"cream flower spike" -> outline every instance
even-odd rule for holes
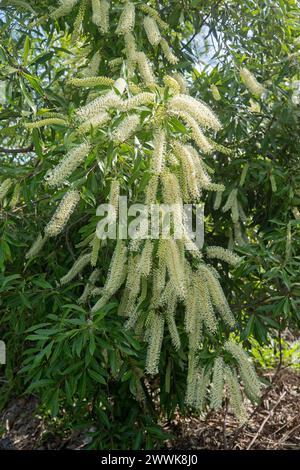
[[[253,366],[249,359],[248,355],[246,353],[240,345],[230,340],[228,340],[225,344],[224,348],[235,358],[239,366],[239,371],[245,387],[246,392],[251,399],[257,400],[261,395],[261,386]]]
[[[164,167],[165,154],[166,142],[166,136],[164,130],[160,129],[156,131],[154,138],[154,147],[152,161],[152,168],[153,172],[157,175],[161,174],[162,171]]]
[[[124,111],[128,111],[140,106],[145,105],[147,105],[155,102],[156,96],[154,93],[146,92],[141,92],[132,97],[122,102],[122,108]]]
[[[257,80],[253,74],[246,68],[245,67],[240,69],[240,76],[244,84],[253,95],[257,97],[261,97],[262,95],[266,90]]]
[[[179,73],[175,73],[174,75],[173,73],[173,77],[177,82],[180,88],[180,92],[183,94],[188,95],[188,85],[186,81],[183,76]]]
[[[50,186],[57,186],[63,183],[80,165],[84,161],[88,154],[91,148],[89,143],[84,142],[70,151],[61,161],[57,166],[45,175],[45,179]]]
[[[37,238],[25,256],[26,259],[30,259],[38,255],[39,252],[41,251],[47,240],[47,237],[43,237],[40,233]]]
[[[160,15],[159,14],[155,9],[148,5],[142,4],[137,7],[146,14],[152,17],[157,23],[160,27],[160,28],[164,30],[169,29],[169,25],[161,19]]]
[[[138,115],[134,114],[133,115],[127,116],[119,125],[114,131],[112,134],[112,139],[117,143],[122,143],[129,139],[137,130],[140,124],[140,118]]]
[[[74,78],[70,79],[67,83],[70,85],[77,87],[91,87],[100,86],[98,85],[110,86],[114,84],[114,80],[108,77],[96,76],[95,77],[91,76],[91,77],[82,78],[82,79],[78,78]]]
[[[124,34],[132,32],[134,28],[135,22],[135,6],[134,4],[130,2],[126,2],[123,10],[120,17],[118,25],[116,31],[117,34]]]
[[[90,297],[93,290],[96,282],[100,277],[100,271],[99,269],[95,269],[91,274],[88,279],[87,283],[84,288],[84,290],[81,296],[78,300],[78,304],[82,304],[86,303],[89,297]]]
[[[76,206],[79,202],[80,198],[80,193],[75,190],[69,190],[64,196],[56,210],[52,218],[45,228],[45,235],[49,237],[54,237],[61,233],[68,221]]]
[[[149,337],[148,342],[148,346],[146,362],[146,372],[151,375],[154,375],[158,373],[158,368],[163,338],[164,332],[164,317],[161,315],[153,312],[150,325],[148,332]]]
[[[25,128],[30,129],[34,129],[39,128],[50,125],[61,125],[65,126],[67,125],[67,121],[65,119],[57,118],[45,118],[47,119],[42,119],[38,121],[35,121],[31,123],[25,123],[24,126]]]
[[[77,130],[78,134],[85,134],[89,132],[92,129],[99,127],[108,122],[111,118],[109,114],[104,111],[105,112],[100,112],[100,113],[81,123]]]
[[[210,88],[212,93],[212,95],[215,101],[219,101],[221,100],[221,96],[217,86],[214,84],[212,84]]]
[[[156,81],[155,77],[153,73],[151,64],[146,55],[144,52],[140,52],[136,53],[135,58],[141,76],[146,85],[150,86],[156,83]]]
[[[227,263],[232,265],[235,266],[240,263],[241,259],[241,257],[240,257],[231,251],[218,246],[210,246],[206,248],[206,252],[209,258],[216,258],[226,262]]]
[[[211,153],[214,148],[213,146],[205,136],[199,126],[197,122],[189,113],[182,110],[168,110],[168,114],[177,116],[182,119],[185,123],[191,130],[191,135],[193,139],[203,153]]]
[[[181,90],[179,83],[176,80],[176,79],[168,75],[165,75],[163,78],[164,83],[166,87],[167,87],[171,90],[173,94],[177,95],[180,94]]]
[[[120,184],[118,180],[117,179],[113,179],[111,183],[109,198],[109,204],[113,207],[117,214],[119,205],[120,188]]]
[[[225,382],[227,387],[229,402],[233,412],[238,420],[242,424],[246,421],[247,417],[246,409],[245,409],[241,392],[236,372],[231,369],[228,365],[224,365],[224,370]]]
[[[205,127],[210,128],[216,131],[220,130],[222,126],[217,118],[207,105],[196,99],[188,95],[181,94],[176,96],[171,99],[169,105],[169,109],[179,111],[183,111],[189,113],[200,125]]]
[[[89,253],[78,258],[73,265],[67,274],[60,279],[60,284],[63,285],[70,282],[71,281],[90,263],[91,258],[91,254]]]
[[[190,195],[191,195],[192,199],[199,199],[200,193],[197,178],[197,171],[193,157],[189,150],[190,149],[179,142],[175,141],[171,143],[175,155],[181,163],[182,169],[185,176]]]
[[[53,10],[50,14],[51,18],[55,19],[59,19],[61,17],[66,15],[70,13],[74,7],[75,7],[79,0],[60,0],[60,5],[57,9]]]
[[[96,311],[103,307],[107,302],[119,289],[123,283],[126,277],[126,270],[123,269],[126,265],[127,257],[127,249],[123,241],[119,240],[117,243],[111,262],[105,285],[102,293],[102,297],[98,300],[92,309],[92,313]]]
[[[167,42],[163,37],[160,42],[160,44],[163,54],[168,62],[173,65],[177,64],[178,63],[178,59],[173,53]]]
[[[105,34],[108,32],[109,28],[109,2],[105,0],[92,0],[92,11],[93,13],[92,20],[95,25],[99,27],[101,33]]]
[[[14,209],[17,205],[19,201],[20,197],[21,190],[21,186],[20,183],[17,183],[14,188],[13,194],[9,204],[9,207],[12,209]]]
[[[212,409],[217,409],[221,408],[224,389],[224,362],[222,357],[217,357],[214,362],[213,374],[212,385],[212,389],[210,405]]]
[[[89,64],[84,71],[84,76],[85,78],[97,76],[101,60],[101,56],[99,51],[97,51],[92,57]]]
[[[122,101],[121,96],[125,90],[126,86],[126,81],[122,78],[120,78],[114,82],[113,90],[109,91],[82,107],[77,111],[77,115],[81,120],[85,120],[89,119],[103,111],[110,108],[115,108],[122,107]],[[119,94],[114,90],[116,89]]]
[[[13,183],[12,179],[11,178],[7,178],[1,183],[0,188],[0,201],[2,201],[10,189]]]
[[[147,37],[149,41],[152,46],[156,46],[160,43],[161,39],[160,31],[159,30],[156,21],[150,16],[146,16],[143,21],[144,27]]]

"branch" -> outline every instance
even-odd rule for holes
[[[260,427],[248,446],[247,449],[247,450],[251,450],[250,449],[257,439],[259,435],[262,431],[265,425],[271,416],[273,416],[275,409],[284,397],[286,395],[286,391],[284,391],[275,404],[266,417],[262,423]]]
[[[227,436],[226,433],[226,421],[228,410],[228,399],[226,396],[225,405],[224,413],[223,426],[223,440],[224,450],[228,450]]]
[[[32,142],[29,146],[25,147],[12,149],[0,147],[0,153],[11,154],[26,153],[31,151],[34,149],[34,145]]]
[[[185,43],[181,49],[181,52],[189,46],[189,45],[201,31],[202,27],[205,23],[213,11],[213,9],[218,7],[222,0],[220,0],[213,4],[208,14],[204,17],[199,26],[198,31],[196,31],[188,41],[186,44]]]
[[[281,369],[277,368],[274,375],[273,375],[271,383],[265,391],[260,399],[260,403],[257,405],[248,418],[247,421],[237,428],[233,434],[231,441],[230,449],[232,450],[233,447],[238,437],[241,432],[250,421],[256,414],[262,405],[263,405],[264,401],[268,396],[273,389],[274,386],[278,375]]]

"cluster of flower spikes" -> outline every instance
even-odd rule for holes
[[[111,28],[110,21],[110,14],[114,7],[119,8],[121,4],[122,9],[115,33],[121,35],[125,38],[128,60],[128,69],[129,75],[133,75],[136,66],[139,71],[148,84],[154,82],[155,78],[151,70],[151,67],[144,52],[137,50],[135,40],[132,36],[137,15],[140,15],[139,21],[143,24],[145,35],[151,46],[158,47],[166,60],[171,64],[175,64],[179,61],[169,46],[163,34],[169,30],[169,25],[162,20],[158,12],[147,3],[139,2],[136,4],[127,0],[119,1],[97,0],[60,0],[58,7],[51,10],[51,18],[56,19],[65,16],[77,9],[77,15],[74,24],[74,30],[78,29],[85,15],[85,12],[88,8],[91,22],[97,26],[102,34],[108,33]]]
[[[134,35],[135,5],[125,1],[116,32],[124,36],[127,65],[127,82],[124,78],[112,79],[90,75],[82,79],[72,79],[70,84],[74,86],[94,87],[100,85],[110,88],[89,101],[77,111],[79,144],[68,153],[55,168],[46,174],[45,179],[53,187],[63,185],[82,164],[91,150],[90,130],[104,129],[114,122],[113,117],[115,112],[120,118],[108,134],[116,147],[123,143],[133,146],[133,139],[144,127],[153,134],[151,157],[148,162],[149,168],[149,179],[145,192],[145,203],[149,206],[162,203],[173,206],[172,230],[180,231],[180,236],[167,238],[161,237],[145,238],[142,227],[138,239],[128,242],[118,239],[111,261],[104,286],[96,286],[99,276],[97,265],[100,242],[96,233],[86,252],[79,257],[66,275],[59,281],[63,284],[69,282],[89,265],[93,268],[79,302],[83,304],[94,297],[100,296],[92,308],[91,315],[95,314],[116,294],[122,294],[118,313],[127,318],[125,325],[144,337],[148,344],[146,363],[146,372],[153,375],[158,373],[162,342],[167,331],[176,350],[181,348],[181,335],[178,326],[177,312],[184,311],[184,329],[189,341],[186,404],[201,410],[210,393],[212,407],[219,408],[225,389],[238,420],[244,421],[245,415],[238,377],[242,380],[245,391],[251,398],[258,399],[260,392],[259,382],[245,352],[237,343],[230,341],[217,347],[218,354],[213,366],[203,366],[199,356],[205,338],[214,339],[221,331],[234,328],[235,320],[222,289],[218,272],[210,263],[213,258],[236,266],[240,258],[229,250],[215,246],[207,247],[203,255],[191,238],[184,222],[183,203],[190,201],[199,203],[203,191],[214,191],[218,194],[225,190],[223,185],[212,182],[209,168],[205,161],[205,156],[222,147],[214,142],[206,133],[219,131],[221,124],[210,108],[203,102],[190,96],[183,81],[177,74],[165,76],[161,85],[155,78],[145,54],[137,51]],[[56,236],[63,230],[80,199],[80,192],[71,185],[44,231],[44,236],[40,235],[27,254],[29,258],[36,255],[48,238]],[[120,189],[120,182],[116,179],[111,182],[109,202],[117,215]],[[151,32],[153,22],[145,21],[145,30],[151,42],[158,33],[155,27]],[[130,81],[137,66],[141,81],[133,87]],[[143,118],[142,112],[146,106],[151,112],[151,117]],[[74,6],[75,2],[61,1],[61,8],[65,5]],[[152,9],[146,11],[158,23]]]
[[[249,163],[245,163],[242,169],[240,179],[238,186],[234,187],[229,191],[225,204],[222,204],[223,192],[221,191],[216,193],[214,204],[214,209],[217,210],[222,207],[222,212],[230,212],[231,217],[233,224],[233,230],[230,229],[230,235],[228,244],[228,248],[232,249],[234,245],[243,246],[247,244],[248,240],[244,230],[243,229],[243,224],[247,222],[247,217],[240,201],[239,191],[244,185],[249,169]],[[260,112],[260,105],[258,100],[262,98],[267,94],[267,90],[245,66],[239,69],[239,79],[253,98],[250,98],[250,112]],[[216,85],[211,85],[211,89],[213,97],[218,102],[221,98],[220,94]],[[276,182],[272,173],[270,176],[270,180],[274,193],[276,190]]]

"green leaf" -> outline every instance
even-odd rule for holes
[[[24,66],[26,66],[28,61],[28,58],[31,46],[31,42],[29,36],[27,35],[25,39],[24,45],[23,56],[23,60]]]
[[[106,385],[106,382],[104,378],[98,373],[93,370],[88,369],[88,375],[97,382],[102,384],[105,385]]]

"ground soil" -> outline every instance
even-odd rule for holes
[[[256,407],[248,403],[249,421],[241,428],[229,410],[218,412],[209,412],[206,416],[196,417],[185,417],[177,416],[173,422],[164,427],[172,432],[174,439],[167,442],[167,448],[174,449],[198,450],[205,449],[268,449],[272,450],[287,449],[300,449],[300,374],[288,369],[283,369],[278,373],[270,372],[265,374],[267,379],[273,382],[273,386],[267,389],[260,405]],[[0,415],[0,449],[81,449],[87,448],[88,440],[84,434],[76,432],[61,434],[51,431],[39,414],[37,398],[31,396],[13,399]]]

